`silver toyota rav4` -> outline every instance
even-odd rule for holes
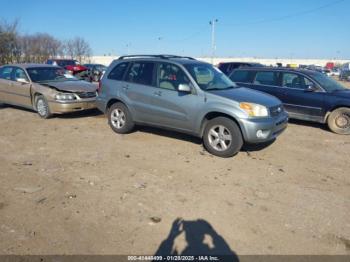
[[[170,55],[137,55],[133,56],[124,56],[112,62],[101,80],[97,100],[97,107],[108,116],[108,122],[113,131],[120,134],[131,132],[135,124],[156,126],[190,134],[202,138],[206,149],[212,154],[222,157],[229,157],[235,155],[241,148],[244,142],[249,143],[258,143],[270,141],[283,132],[287,126],[288,116],[284,110],[280,100],[272,96],[246,88],[239,88],[219,70],[211,65],[188,57],[182,57]]]

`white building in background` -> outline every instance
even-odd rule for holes
[[[271,65],[275,66],[278,63],[282,63],[284,67],[288,64],[305,65],[312,65],[310,64],[321,66],[325,66],[327,62],[333,62],[337,64],[343,64],[350,61],[349,60],[331,59],[300,59],[294,58],[296,59],[280,58],[256,58],[248,57],[244,58],[240,57],[224,57],[220,58],[214,58],[214,64],[216,65],[222,62],[255,62],[260,63],[266,65]],[[84,62],[103,64],[108,66],[113,60],[118,58],[118,56],[93,56]],[[212,58],[196,58],[196,59],[210,63]]]

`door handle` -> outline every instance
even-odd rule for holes
[[[129,89],[129,85],[125,85],[122,87],[124,90],[128,90]]]
[[[155,90],[154,95],[159,96],[163,95],[162,94],[162,92],[160,91],[156,91]]]

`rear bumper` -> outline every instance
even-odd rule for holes
[[[261,143],[269,141],[274,139],[282,133],[286,128],[288,124],[288,115],[285,111],[277,117],[262,119],[241,119],[240,124],[243,135],[245,142],[250,143]]]
[[[49,102],[49,104],[50,112],[56,114],[73,112],[87,110],[96,108],[96,103],[95,99],[93,100],[82,101],[76,102],[61,102],[53,101]]]
[[[107,105],[106,100],[101,98],[102,97],[97,96],[96,101],[96,106],[99,110],[105,114],[106,112]]]

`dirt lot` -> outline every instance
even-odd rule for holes
[[[230,249],[239,255],[248,254],[350,254],[350,137],[335,135],[321,125],[292,122],[284,134],[268,147],[243,149],[235,158],[221,159],[210,155],[204,151],[199,140],[183,135],[150,128],[140,128],[131,135],[115,135],[107,125],[105,117],[96,111],[57,117],[49,120],[42,120],[33,112],[11,107],[0,107],[0,254],[155,254],[158,249],[166,250],[167,245],[181,252],[205,238],[205,243],[224,252]],[[179,232],[173,224],[179,216],[185,220]]]

